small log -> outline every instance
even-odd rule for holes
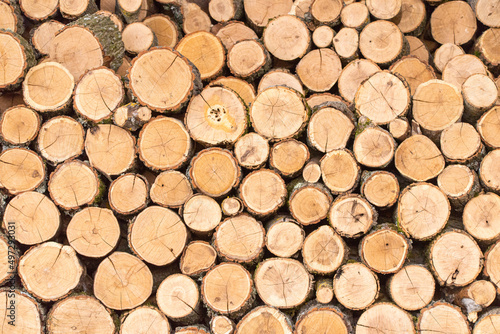
[[[180,211],[182,217],[184,222],[190,230],[194,232],[194,233],[205,234],[209,233],[217,227],[221,221],[222,217],[222,213],[221,208],[215,200],[205,195],[196,194],[186,201]]]
[[[333,279],[333,287],[336,299],[340,304],[349,309],[354,310],[363,310],[373,304],[378,297],[380,288],[378,276],[362,263],[356,262],[351,262],[344,265],[338,269]]]
[[[139,129],[151,119],[152,115],[152,111],[148,108],[132,102],[115,109],[112,117],[114,124],[130,131],[135,131]]]
[[[360,168],[355,159],[353,154],[347,149],[340,149],[336,150],[332,150],[323,156],[320,161],[320,164],[323,182],[330,190],[335,195],[340,194],[349,193],[358,185],[360,177]]]
[[[312,291],[312,277],[301,263],[296,260],[285,258],[268,258],[259,264],[254,274],[254,280],[256,289],[260,297],[265,304],[279,308],[288,309],[293,308],[305,302]]]
[[[311,184],[299,182],[293,188],[290,192],[288,203],[290,212],[295,219],[302,225],[311,225],[316,224],[327,217],[333,198],[328,189],[320,183]]]
[[[374,332],[387,331],[397,333],[416,333],[412,317],[409,313],[390,303],[378,303],[373,305],[363,312],[357,322],[355,329],[357,334],[369,334]]]
[[[222,315],[218,315],[213,317],[210,321],[210,329],[213,334],[234,334],[235,332],[236,327],[233,321],[227,317]]]
[[[46,196],[38,192],[32,191],[28,191],[15,196],[7,205],[3,217],[3,227],[8,233],[11,229],[15,230],[14,236],[15,240],[24,245],[33,245],[47,241],[55,237],[59,231],[60,227],[60,214],[54,203]]]
[[[150,206],[144,210],[133,220],[128,229],[128,243],[131,250],[141,259],[149,263],[159,266],[163,266],[171,263],[177,259],[181,254],[187,242],[188,232],[186,227],[179,216],[173,211],[167,208],[156,206]]]
[[[136,153],[135,142],[135,138],[126,130],[115,125],[109,124],[100,124],[95,127],[88,129],[85,141],[85,151],[92,167],[93,167],[105,174],[110,176],[115,175],[119,175],[128,171],[134,166]]]
[[[390,132],[394,139],[400,142],[406,140],[410,134],[411,130],[410,123],[406,117],[400,117],[402,118],[397,118],[393,120],[390,122],[388,127]]]
[[[271,57],[262,43],[256,39],[251,39],[249,40],[243,40],[236,43],[228,53],[227,65],[233,75],[246,79],[251,81],[262,76],[266,72],[271,68]]]
[[[70,160],[60,165],[59,165],[51,175],[48,184],[48,189],[50,196],[56,205],[65,210],[73,210],[77,209],[81,206],[88,204],[92,204],[100,201],[104,187],[99,179],[96,171],[86,163],[79,160]],[[86,185],[85,187],[80,185]]]
[[[451,59],[446,65],[442,72],[442,79],[447,82],[452,84],[460,91],[463,84],[471,75],[476,74],[482,74],[487,75],[488,73],[487,69],[483,62],[477,57],[471,54],[462,54],[464,55],[459,55]]]
[[[292,8],[293,0],[275,0],[267,1],[262,3],[258,3],[252,0],[244,0],[244,5],[245,15],[250,26],[259,32],[263,30],[263,28],[267,26],[270,20],[278,16],[288,14]]]
[[[254,301],[255,295],[254,285],[251,275],[244,267],[239,264],[229,262],[225,262],[211,269],[203,278],[201,288],[201,292],[205,305],[211,310],[218,313],[232,317],[236,317],[248,311]]]
[[[236,328],[236,333],[241,334],[252,334],[259,331],[271,333],[275,333],[292,334],[292,323],[289,316],[273,307],[265,306],[259,306],[248,313],[241,319]]]
[[[108,195],[108,202],[113,211],[120,215],[130,215],[138,212],[145,208],[148,202],[149,188],[149,184],[146,178],[140,174],[135,174],[130,173],[122,175],[112,182],[109,188]]]
[[[241,79],[234,77],[220,77],[210,83],[215,85],[219,84],[232,90],[238,94],[240,98],[244,101],[247,107],[248,107],[252,104],[254,100],[256,95],[255,90],[253,86],[247,82]]]
[[[270,21],[263,33],[262,38],[264,44],[267,50],[275,57],[280,60],[287,61],[293,61],[304,56],[309,50],[311,46],[311,38],[310,33],[306,25],[302,20],[295,16],[289,15],[282,15]]]
[[[441,73],[450,60],[459,55],[463,55],[465,53],[461,46],[452,43],[446,43],[437,48],[434,54],[433,62],[436,69]]]
[[[47,331],[51,333],[68,333],[73,331],[93,332],[97,331],[104,334],[112,334],[116,332],[116,325],[110,311],[103,306],[98,300],[91,296],[83,295],[76,295],[64,299],[54,304],[47,315]]]
[[[306,268],[309,272],[322,275],[332,274],[346,261],[349,251],[346,245],[340,236],[328,225],[323,225],[310,233],[306,238],[303,245],[302,252],[303,261]]]
[[[401,0],[401,12],[392,19],[394,23],[396,23],[402,32],[402,33],[411,35],[416,36],[420,36],[424,30],[426,22],[426,13],[425,2],[421,0]]]
[[[398,117],[405,116],[409,109],[411,98],[409,87],[405,80],[396,75],[386,71],[382,71],[375,73],[361,83],[355,95],[354,100],[355,109],[360,116],[365,116],[375,124],[380,125],[389,123],[394,119]]]
[[[150,197],[153,202],[164,207],[173,208],[180,208],[193,194],[193,190],[187,177],[183,173],[176,171],[171,170],[159,173],[150,189]]]
[[[245,132],[247,128],[247,117],[245,105],[238,95],[233,91],[227,88],[214,86],[208,86],[199,94],[192,98],[186,110],[184,123],[192,139],[207,146],[223,145],[225,144],[230,145],[236,142]]]
[[[2,0],[0,3],[0,25],[2,29],[11,31],[19,34],[23,34],[25,29],[24,24],[24,20],[19,8],[19,4],[16,2],[11,2],[6,0]]]
[[[152,293],[153,279],[151,272],[147,266],[138,258],[125,252],[114,252],[100,263],[96,271],[93,286],[95,297],[101,301],[106,307],[117,310],[121,310],[132,309],[144,303]]]
[[[335,306],[327,305],[320,305],[312,303],[313,304],[306,304],[303,309],[299,312],[295,326],[295,332],[298,334],[305,334],[311,331],[315,333],[352,333],[352,328],[350,319]]]
[[[153,170],[158,171],[181,168],[189,159],[193,150],[193,144],[188,132],[184,125],[180,120],[168,117],[158,116],[144,124],[138,138],[137,145],[139,156],[145,166]]]
[[[466,231],[478,241],[488,243],[494,242],[500,238],[500,229],[498,225],[500,221],[500,196],[493,193],[482,193],[471,199],[465,206],[463,214],[463,223]]]
[[[280,68],[276,68],[268,71],[264,74],[260,80],[258,85],[257,92],[259,93],[273,86],[284,86],[295,89],[297,91],[302,95],[306,95],[306,92],[303,87],[298,75],[291,74],[289,70]]]
[[[262,254],[265,243],[265,231],[261,223],[251,216],[247,214],[243,214],[226,219],[218,225],[213,237],[213,244],[220,258],[226,261],[232,261],[240,263],[254,263]]]
[[[109,10],[100,10],[96,12],[96,14],[100,14],[109,17],[117,27],[120,32],[123,30],[123,23],[121,19],[115,14],[113,13],[115,12],[113,8],[112,10],[108,11]],[[112,1],[110,0],[105,0],[101,1],[101,7],[103,7],[104,2],[108,1]]]
[[[72,247],[53,242],[45,242],[45,243],[34,246],[27,251],[20,259],[18,269],[19,276],[24,287],[30,294],[43,301],[56,301],[69,295],[73,290],[79,286],[81,280],[84,276],[85,270]]]
[[[317,94],[313,94],[308,98],[306,99],[307,103],[311,109],[312,110],[313,110],[318,107],[322,104],[326,102],[333,102],[335,103],[340,102],[346,105],[346,101],[343,100],[340,96],[329,93],[315,93]]]
[[[361,241],[359,245],[359,252],[361,260],[372,270],[375,272],[383,274],[390,274],[398,272],[404,265],[411,246],[410,242],[402,234],[398,233],[396,226],[389,224],[383,224],[374,231],[365,236]]]
[[[390,71],[398,74],[404,78],[408,84],[410,88],[410,93],[414,95],[419,85],[433,79],[437,79],[435,73],[431,66],[414,56],[409,56],[401,59],[396,62],[390,67]]]
[[[94,0],[80,0],[76,1],[72,0],[59,0],[59,10],[61,14],[64,18],[72,20],[72,19],[76,19],[84,15],[88,14],[92,14],[97,12],[98,8]]]
[[[207,328],[203,325],[192,325],[194,326],[177,327],[175,330],[174,334],[209,334],[209,329]]]
[[[59,116],[50,119],[42,125],[38,134],[37,143],[37,148],[41,156],[51,164],[57,164],[81,155],[84,149],[84,140],[85,134],[82,124],[67,116]]]
[[[462,93],[465,107],[464,112],[464,119],[473,124],[481,117],[483,113],[495,106],[499,92],[497,85],[488,75],[482,74],[474,74],[465,80],[462,86]]]
[[[396,176],[390,172],[384,171],[373,171],[375,172],[364,171],[361,176],[361,193],[371,204],[380,208],[388,208],[395,204],[399,196],[400,189],[398,180]]]
[[[284,177],[290,177],[294,176],[301,171],[303,166],[309,159],[309,150],[305,144],[294,139],[287,139],[275,144],[274,144],[270,151],[269,160],[270,166],[275,169]]]
[[[396,150],[394,160],[396,168],[402,176],[413,181],[426,181],[439,175],[445,167],[445,160],[437,146],[426,136],[417,134],[408,138],[401,143]],[[415,104],[413,109],[415,113]]]
[[[483,266],[483,254],[477,243],[470,235],[463,231],[459,230],[448,230],[440,235],[431,243],[428,255],[431,268],[436,279],[441,286],[457,286],[455,287],[465,286],[473,282],[480,273]]]
[[[490,246],[485,253],[484,268],[484,272],[485,277],[489,278],[489,280],[495,284],[497,291],[497,295],[500,290],[500,272],[498,268],[497,264],[500,259],[500,243],[498,240],[494,245]]]
[[[221,206],[222,211],[225,216],[235,216],[239,214],[243,211],[244,207],[244,205],[241,199],[237,197],[227,197],[222,201]]]
[[[341,14],[340,19],[341,17],[341,22],[345,27],[357,29],[355,30],[360,31],[370,22],[370,13],[365,3],[359,2],[354,2],[349,4],[348,4],[342,8]]]
[[[498,40],[498,27],[496,28],[491,28],[483,32],[481,36],[476,40],[475,47],[475,51],[479,54],[479,58],[485,63],[489,70],[496,73],[500,72],[500,53],[497,49],[500,47],[500,43]],[[496,16],[500,18],[500,14]]]
[[[180,38],[180,33],[177,26],[173,20],[169,16],[162,14],[155,14],[147,17],[143,22],[147,27],[149,27],[154,34],[157,39],[158,46],[164,46],[174,48],[178,42]]]
[[[301,226],[294,220],[286,216],[278,216],[270,221],[266,226],[266,237],[265,239],[266,247],[270,252],[276,256],[286,258],[292,256],[302,249],[305,236],[305,233]]]
[[[338,197],[332,204],[328,217],[330,223],[337,233],[344,237],[351,238],[357,238],[367,233],[377,221],[378,214],[368,201],[359,195],[351,194]]]
[[[77,253],[86,257],[95,258],[100,258],[109,254],[115,247],[118,243],[120,236],[120,227],[117,220],[111,210],[97,207],[87,207],[75,214],[70,221],[66,230],[66,234],[70,245],[74,248]]]
[[[334,86],[338,79],[342,69],[342,65],[339,57],[331,48],[326,48],[322,49],[317,49],[311,51],[301,58],[296,67],[297,74],[304,85],[313,92],[325,92],[330,90]]]
[[[29,19],[35,21],[43,21],[55,15],[59,7],[59,0],[46,0],[42,1],[32,0],[20,0],[19,3],[20,8],[25,16]]]
[[[364,27],[360,34],[359,46],[361,54],[367,59],[371,60],[381,66],[385,68],[403,56],[407,55],[410,51],[408,42],[397,25],[389,21],[380,20],[370,23]]]
[[[270,140],[275,141],[290,138],[298,135],[305,127],[308,117],[308,109],[302,96],[296,90],[282,86],[275,86],[267,89],[259,93],[250,108],[250,120],[255,131]],[[269,104],[276,106],[269,110]]]
[[[500,148],[500,136],[498,135],[500,128],[500,106],[495,106],[481,116],[477,123],[477,129],[481,137],[483,142],[490,148]]]
[[[474,334],[480,334],[495,333],[495,332],[500,324],[500,308],[494,308],[489,311],[483,314],[474,327]]]
[[[439,5],[432,13],[430,20],[431,33],[434,40],[441,44],[450,43],[461,45],[465,44],[471,41],[476,31],[477,27],[475,15],[470,6],[467,2],[453,1]]]
[[[204,241],[195,240],[197,241],[193,241],[186,246],[180,260],[179,266],[182,273],[192,277],[196,277],[203,274],[215,266],[217,254],[214,248],[208,243]]]
[[[120,334],[128,334],[141,333],[145,330],[154,333],[171,333],[171,326],[164,314],[154,307],[150,306],[141,306],[123,314],[120,320],[121,323],[120,328]]]
[[[101,14],[92,14],[83,16],[66,27],[58,31],[51,43],[52,47],[49,50],[49,60],[58,62],[68,69],[76,81],[88,70],[98,67],[105,64],[115,71],[122,65],[124,50],[120,32],[115,24],[107,15]]]
[[[176,46],[176,50],[190,60],[199,71],[202,80],[208,80],[218,76],[222,71],[224,67],[226,59],[225,51],[220,39],[210,33],[203,31],[199,31],[187,35],[182,38]]]
[[[356,135],[353,146],[353,152],[356,159],[362,165],[373,168],[385,168],[393,159],[396,146],[396,142],[389,132],[377,126],[368,126]]]
[[[447,162],[454,163],[459,163],[470,164],[478,160],[480,160],[484,153],[484,146],[479,135],[472,125],[467,123],[457,122],[448,127],[442,131],[440,140],[441,150]]]
[[[347,101],[351,103],[354,101],[355,96],[358,89],[364,81],[380,70],[379,66],[373,62],[369,60],[365,59],[356,59],[351,62],[344,67],[338,79],[338,87],[340,95]]]
[[[431,334],[437,331],[453,332],[459,334],[466,334],[470,333],[469,325],[465,316],[461,311],[459,307],[441,301],[437,301],[421,310],[418,319],[416,326],[419,333]]]
[[[340,22],[340,17],[341,11],[343,7],[343,0],[316,0],[312,2],[310,9],[310,13],[314,22],[318,25],[324,24],[332,27],[336,25]]]
[[[29,79],[28,75],[32,75],[30,69],[36,65],[36,61],[34,51],[30,44],[21,36],[11,31],[2,29],[0,32],[0,53],[4,55],[5,59],[3,62],[2,76],[0,80],[0,91],[9,90],[16,90],[23,82],[23,87]]]
[[[472,8],[475,14],[477,19],[484,25],[489,27],[493,27],[497,28],[500,27],[500,23],[497,21],[500,17],[500,13],[496,5],[497,3],[493,0],[469,0],[468,2]]]
[[[325,279],[321,279],[316,282],[316,301],[322,304],[330,304],[333,299],[334,295],[332,279],[330,278],[323,278]]]
[[[21,105],[6,109],[0,117],[0,138],[8,145],[14,145],[16,146],[27,145],[36,138],[40,127],[40,116],[33,110]]]
[[[27,74],[23,84],[23,95],[25,103],[30,107],[42,113],[62,111],[66,109],[70,106],[75,83],[72,74],[61,64],[54,62],[45,62],[31,68]]]
[[[249,169],[257,169],[261,167],[265,164],[268,159],[270,150],[268,141],[260,135],[253,132],[251,132],[244,135],[237,140],[234,146],[234,154],[239,164],[243,167]]]
[[[201,88],[201,83],[199,73],[192,63],[184,56],[170,48],[166,47],[159,47],[140,54],[133,60],[127,76],[129,81],[128,86],[133,96],[136,97],[139,103],[157,111],[175,111],[179,110],[186,105],[190,98],[198,93]],[[151,94],[152,87],[155,87],[155,91],[159,94]],[[162,78],[167,74],[168,80]],[[171,92],[168,94],[161,92]]]
[[[416,311],[421,309],[431,302],[435,293],[435,282],[431,272],[422,265],[414,264],[404,266],[401,270],[393,275],[388,282],[388,292],[392,300],[400,307],[408,311]]]
[[[382,20],[389,20],[394,18],[400,14],[402,5],[402,0],[391,0],[387,1],[379,0],[367,0],[366,5],[372,16],[377,19]]]
[[[266,169],[261,169],[248,174],[243,180],[239,188],[239,195],[248,211],[252,214],[259,216],[266,216],[272,214],[285,204],[287,193],[285,182],[283,180],[276,172]]]
[[[132,55],[136,55],[153,47],[158,45],[158,41],[153,31],[145,24],[141,22],[134,22],[129,24],[123,29],[122,34],[122,38],[124,45],[125,51]]]
[[[358,57],[359,39],[359,34],[357,30],[353,28],[345,28],[340,29],[333,39],[333,43],[335,50],[340,57],[343,63],[346,64],[352,61]]]
[[[481,189],[478,177],[475,171],[466,166],[456,164],[458,165],[448,165],[437,178],[437,185],[448,197],[451,204],[456,211],[462,211],[467,203],[480,192]]]
[[[311,159],[304,167],[302,171],[302,177],[305,181],[309,183],[313,183],[318,182],[322,175],[319,160],[315,159]]]
[[[455,297],[454,302],[466,310],[467,314],[467,318],[471,323],[475,323],[478,318],[478,313],[489,306],[495,301],[496,295],[496,290],[495,286],[492,282],[485,280],[478,280],[459,291]]]
[[[500,175],[498,171],[498,165],[500,158],[500,150],[496,149],[488,153],[481,162],[479,170],[479,175],[481,183],[487,190],[495,192],[500,195]]]
[[[35,299],[25,292],[15,289],[9,289],[5,287],[0,292],[0,323],[2,323],[3,331],[11,333],[21,332],[27,334],[41,334],[45,332],[44,315],[41,314],[42,310],[42,306]],[[7,310],[11,303],[15,305],[15,310]],[[15,316],[16,321],[12,321]]]
[[[241,171],[236,159],[234,157],[231,152],[220,148],[210,148],[201,151],[192,158],[187,174],[190,181],[195,189],[208,196],[215,197],[220,197],[225,195],[231,191],[233,187],[236,187],[239,183],[241,175]]]
[[[234,19],[238,19],[242,16],[243,12],[243,0],[210,0],[208,7],[210,15],[215,21],[220,22],[226,22]]]
[[[420,182],[409,185],[403,190],[399,198],[396,216],[396,222],[398,227],[408,236],[418,240],[426,240],[430,239],[439,233],[446,225],[450,215],[451,207],[446,195],[437,187],[428,183]]]
[[[315,46],[319,48],[327,48],[331,46],[335,32],[332,28],[326,25],[321,25],[323,26],[320,26],[314,30],[312,36],[312,40]]]
[[[199,320],[201,311],[201,301],[199,288],[195,281],[188,276],[181,274],[173,274],[164,279],[161,283],[156,293],[156,299],[159,309],[170,319],[177,322],[192,323]]]
[[[240,41],[251,39],[257,39],[258,37],[256,33],[250,28],[246,26],[243,22],[235,21],[230,21],[225,24],[219,29],[215,35],[220,39],[224,46],[229,53],[233,46]]]
[[[3,151],[0,155],[0,184],[7,192],[13,195],[16,195],[26,191],[35,190],[39,187],[43,187],[47,175],[45,166],[42,158],[32,151],[22,148],[11,148]]]

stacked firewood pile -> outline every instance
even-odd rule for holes
[[[500,183],[500,0],[441,1],[433,0],[155,0],[0,0],[0,210],[2,221],[0,240],[0,333],[183,334],[446,333],[500,334]]]

